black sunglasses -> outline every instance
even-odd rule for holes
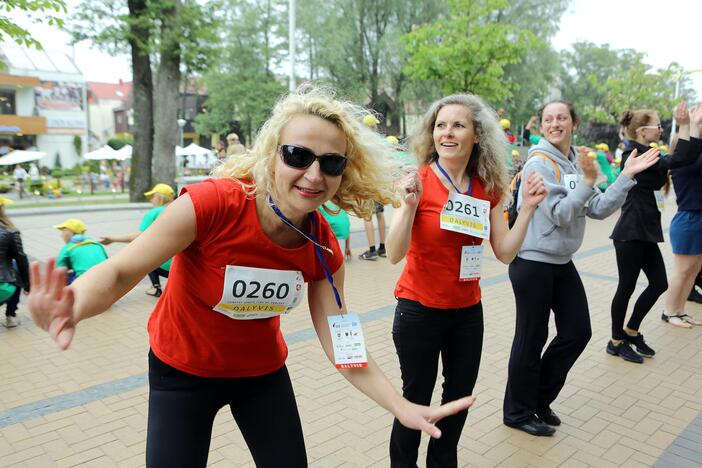
[[[304,147],[290,144],[285,145],[279,145],[279,148],[283,162],[288,166],[297,169],[306,169],[312,165],[316,159],[319,161],[320,169],[322,173],[331,176],[341,176],[345,169],[347,164],[347,158],[343,155],[335,153],[329,153],[318,156],[308,149]]]

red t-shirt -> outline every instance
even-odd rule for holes
[[[408,299],[416,301],[427,307],[446,309],[467,307],[477,304],[481,298],[479,281],[459,281],[462,246],[482,244],[482,239],[464,234],[446,230],[440,228],[440,214],[450,193],[428,164],[418,171],[423,190],[413,224],[410,244],[406,257],[406,264],[394,291],[395,297]],[[489,201],[491,210],[501,201],[486,194],[483,182],[477,178],[472,178],[472,197]]]
[[[238,181],[231,179],[209,179],[204,182],[188,186],[182,190],[189,193],[196,213],[196,238],[188,247],[174,257],[167,286],[151,316],[148,325],[151,347],[156,356],[169,365],[187,373],[205,377],[243,377],[264,375],[282,367],[289,352],[280,331],[280,317],[252,320],[235,320],[212,309],[222,297],[226,265],[232,265],[283,270],[301,271],[305,282],[326,279],[323,268],[316,255],[313,244],[309,242],[298,248],[289,249],[280,246],[269,239],[260,226],[254,198],[246,195]],[[332,248],[334,255],[322,252],[332,274],[338,270],[344,261],[330,226],[315,210],[315,236],[320,244]]]

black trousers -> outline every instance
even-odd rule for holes
[[[439,357],[442,362],[444,382],[442,396],[442,404],[472,394],[478,373],[481,357],[483,334],[483,318],[482,303],[462,309],[438,309],[426,307],[415,301],[399,298],[393,324],[393,337],[400,363],[404,397],[410,401],[418,404],[429,405],[437,377]],[[467,410],[438,421],[437,426],[443,433],[440,439],[430,439],[426,463],[426,467],[457,467],[457,446],[467,415]],[[416,467],[421,435],[420,431],[406,428],[396,419],[392,429],[390,444],[391,467]]]
[[[517,257],[508,268],[516,303],[516,329],[509,362],[508,377],[503,408],[504,422],[519,424],[531,418],[535,413],[547,411],[564,385],[569,371],[587,345],[592,333],[586,295],[582,282],[572,261],[563,265],[551,264],[521,259]],[[542,351],[548,339],[548,326],[551,309],[554,313],[557,333],[542,355]]]
[[[271,468],[286,467],[307,467],[307,462],[303,434],[290,378],[286,367],[262,376],[245,378],[203,378],[180,371],[159,360],[151,351],[149,357],[149,400],[146,457],[146,466],[151,468],[172,467],[194,468],[206,466],[214,417],[223,406],[228,405],[247,444],[257,467]]]
[[[618,340],[625,339],[625,333],[623,328],[629,301],[635,289],[637,280],[642,270],[648,279],[648,285],[636,301],[627,327],[638,331],[642,321],[662,294],[666,291],[668,286],[665,265],[658,245],[652,242],[634,241],[620,241],[614,240],[614,245],[616,254],[619,277],[618,286],[611,305],[612,331],[612,338]]]
[[[16,316],[16,311],[18,307],[20,301],[20,297],[22,289],[18,284],[15,291],[12,295],[6,302],[6,310],[5,312],[6,316]]]
[[[163,269],[159,267],[155,270],[149,273],[148,274],[152,284],[152,286],[156,287],[160,289],[161,287],[160,281],[160,277],[169,278],[169,271]]]

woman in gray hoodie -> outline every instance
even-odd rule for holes
[[[521,177],[528,177],[534,170],[543,177],[548,194],[531,219],[525,240],[516,258],[508,268],[516,303],[516,329],[509,362],[509,372],[503,411],[505,425],[539,436],[553,435],[560,420],[550,407],[565,383],[568,372],[586,346],[592,335],[586,293],[571,258],[583,241],[586,218],[604,219],[621,207],[629,190],[635,185],[634,176],[657,162],[658,151],[653,149],[638,157],[633,153],[617,179],[604,193],[594,186],[597,176],[594,160],[572,146],[573,134],[580,121],[572,105],[563,101],[555,101],[544,105],[538,116],[543,137],[539,143],[531,148]],[[555,317],[557,334],[541,356],[548,337],[548,322],[552,309]],[[518,209],[521,203],[521,195],[518,199]]]

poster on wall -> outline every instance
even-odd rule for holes
[[[83,111],[83,87],[81,83],[68,82],[42,81],[41,85],[34,88],[35,92],[35,99],[37,108],[41,110],[70,111]]]

